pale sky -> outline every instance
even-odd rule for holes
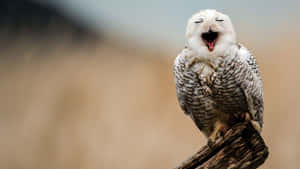
[[[213,0],[206,1],[194,0],[189,1],[161,0],[75,0],[55,0],[63,6],[63,10],[68,12],[68,14],[92,26],[95,30],[102,29],[107,33],[129,39],[138,40],[157,41],[169,43],[180,46],[183,42],[186,23],[188,18],[194,13],[202,9],[210,8],[218,10],[229,15],[233,22],[238,33],[249,34],[271,35],[271,32],[281,32],[288,31],[290,27],[300,26],[298,23],[300,15],[300,0],[267,0],[263,1],[259,0],[243,1],[225,0],[227,1]]]

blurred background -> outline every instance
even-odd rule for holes
[[[300,109],[298,104],[300,97],[299,54],[297,50],[300,42],[299,29],[299,14],[300,1],[292,0],[281,1],[275,0],[240,2],[211,0],[203,2],[197,1],[161,1],[113,0],[107,1],[97,0],[53,0],[49,1],[17,0],[1,0],[0,5],[0,116],[0,168],[7,169],[111,169],[126,168],[130,169],[173,168],[205,144],[206,140],[193,123],[180,109],[175,94],[172,69],[173,60],[184,46],[184,35],[186,23],[190,16],[201,9],[214,8],[229,15],[234,23],[240,41],[246,45],[258,59],[263,80],[265,96],[265,124],[262,134],[270,150],[269,158],[261,168],[270,169],[278,169],[282,168],[293,169],[299,168],[296,161],[300,159]]]

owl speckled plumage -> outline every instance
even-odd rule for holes
[[[209,141],[214,141],[232,125],[241,120],[247,120],[251,121],[255,128],[260,132],[263,125],[263,116],[264,106],[262,82],[256,61],[253,55],[243,46],[236,41],[236,35],[230,19],[227,15],[221,13],[214,10],[204,10],[193,15],[188,21],[186,33],[186,46],[176,58],[174,64],[174,76],[178,100],[181,107],[185,113],[191,117],[198,127],[209,139]]]

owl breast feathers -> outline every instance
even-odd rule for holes
[[[208,138],[212,133],[216,123],[219,122],[229,125],[232,119],[231,116],[238,115],[249,112],[251,120],[258,123],[259,127],[261,128],[263,124],[263,110],[264,112],[263,99],[262,82],[255,59],[246,48],[239,44],[232,47],[226,55],[209,60],[204,60],[194,54],[187,48],[182,51],[177,57],[174,63],[174,76],[176,87],[176,91],[179,103],[184,112],[192,118],[200,130],[204,132]]]

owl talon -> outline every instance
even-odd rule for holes
[[[228,129],[227,125],[219,122],[217,122],[214,130],[210,136],[209,135],[208,142],[208,146],[212,147],[212,145],[213,145],[223,139],[224,139],[224,137]]]
[[[211,149],[213,149],[213,148],[215,144],[216,143],[209,138],[207,142],[208,147]]]
[[[244,113],[241,113],[240,116],[240,120],[243,121],[250,121],[251,119],[251,118],[248,112]]]
[[[208,138],[208,140],[207,145],[211,148],[213,148],[215,144],[222,140],[223,138],[224,140],[224,135],[221,134],[221,132],[218,132],[217,135],[216,135],[213,137]]]
[[[249,114],[250,113],[245,112],[247,113],[236,113],[232,115],[232,120],[230,120],[234,123],[233,124],[241,122],[246,122],[251,120],[251,118]]]

